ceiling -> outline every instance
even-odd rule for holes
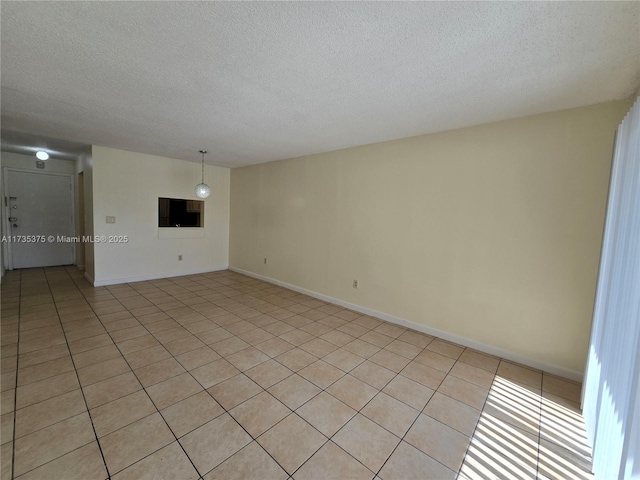
[[[26,144],[31,135],[199,161],[198,149],[208,149],[207,163],[234,167],[428,133],[630,97],[640,85],[640,2],[117,2],[36,2],[1,1],[2,132],[20,132]]]
[[[62,139],[55,139],[40,135],[15,131],[9,131],[3,129],[0,134],[1,142],[1,150],[4,151],[26,155],[35,155],[36,151],[44,150],[53,158],[65,160],[75,160],[85,151],[90,147],[90,145],[70,141]]]

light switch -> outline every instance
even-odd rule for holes
[[[115,222],[115,216],[106,216],[106,223],[109,224],[114,224]]]

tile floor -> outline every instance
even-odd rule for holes
[[[361,479],[590,478],[590,457],[579,408],[580,385],[228,271],[97,288],[91,287],[74,267],[10,271],[2,281],[1,476],[5,479],[250,479]]]

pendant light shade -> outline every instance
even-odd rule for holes
[[[210,188],[207,184],[203,183],[196,185],[195,190],[196,196],[200,198],[206,198],[210,196]]]
[[[200,150],[202,157],[202,172],[201,183],[195,187],[195,193],[197,197],[205,199],[209,196],[211,192],[210,188],[204,181],[204,155],[208,152],[205,150]]]

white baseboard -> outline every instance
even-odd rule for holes
[[[294,291],[368,315],[430,335],[492,355],[496,356],[542,371],[579,382],[583,381],[583,373],[560,366],[533,359],[517,353],[453,334],[388,314],[319,293],[269,277],[235,267],[229,266],[229,270],[271,283]]]
[[[156,274],[132,277],[128,277],[105,279],[101,279],[92,281],[93,286],[95,287],[128,283],[152,280],[175,277],[206,273],[225,270],[229,269],[227,264],[223,266],[212,267],[176,273]],[[85,272],[85,276],[88,280],[89,278]]]

